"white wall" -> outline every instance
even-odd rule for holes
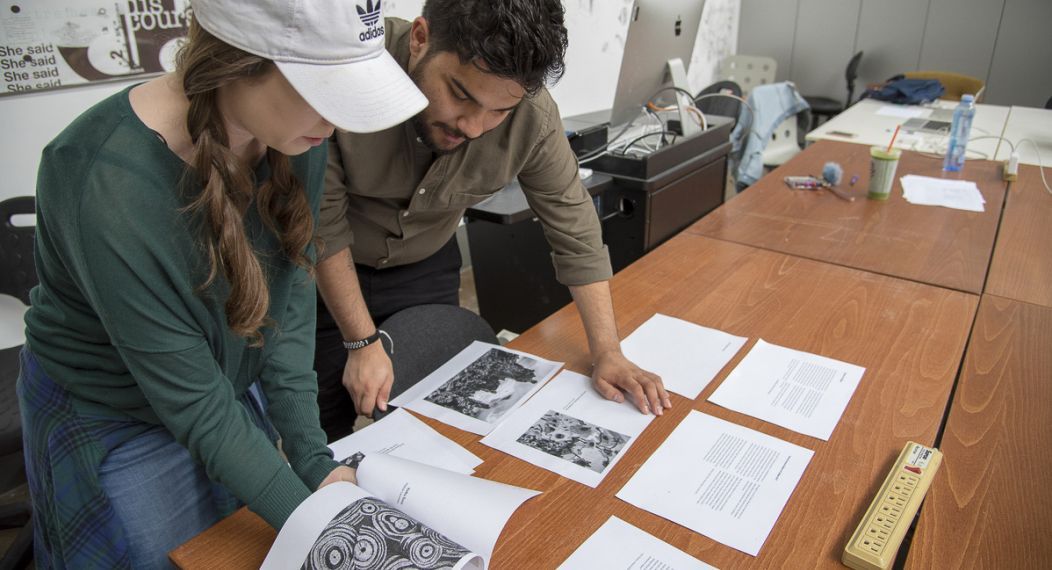
[[[1048,72],[1052,58],[1052,35],[1047,32],[1052,19],[1052,0],[742,0],[738,54],[772,56],[778,61],[777,80],[793,80],[802,93],[843,99],[847,93],[843,70],[854,52],[864,50],[854,96],[858,98],[867,83],[880,82],[897,73],[914,70],[938,70],[962,73],[983,79],[987,86],[984,103],[1041,107],[1052,94],[1052,75]]]
[[[617,80],[631,0],[564,0],[569,40],[565,76],[551,91],[564,117],[610,107]],[[0,122],[4,127],[0,137],[0,154],[5,164],[3,181],[0,185],[0,200],[13,196],[33,194],[40,152],[72,119],[97,102],[135,82],[123,81],[27,94],[0,97]],[[738,42],[738,22],[741,0],[707,0],[695,51],[689,70],[691,84],[695,92],[712,83],[719,59],[735,50]],[[385,13],[410,20],[420,13],[424,0],[385,0]]]

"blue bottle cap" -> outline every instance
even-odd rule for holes
[[[961,102],[968,103],[973,103],[975,99],[974,95],[970,94],[965,94],[961,96]]]

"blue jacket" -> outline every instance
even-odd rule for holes
[[[762,154],[777,126],[789,117],[809,109],[809,105],[790,82],[783,82],[757,86],[751,92],[747,100],[757,116],[752,117],[748,107],[742,106],[737,125],[731,134],[732,154],[740,157],[737,168],[736,174],[739,187],[754,184],[763,175],[763,163]],[[748,133],[744,132],[746,128],[750,129]]]

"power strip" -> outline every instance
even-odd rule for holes
[[[859,525],[845,548],[842,559],[845,565],[856,570],[885,570],[891,567],[904,537],[913,520],[942,460],[941,451],[908,441]]]

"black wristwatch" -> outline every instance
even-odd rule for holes
[[[381,333],[378,329],[373,334],[363,339],[353,341],[343,340],[342,343],[346,350],[357,350],[363,348],[380,340]]]

